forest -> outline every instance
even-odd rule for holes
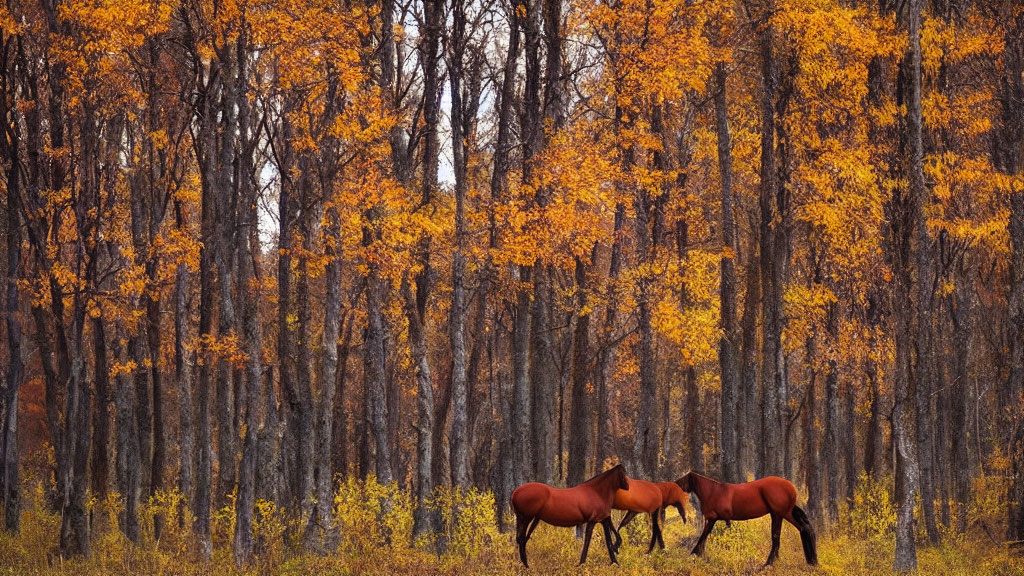
[[[689,555],[704,523],[696,494],[662,523],[667,549],[643,554],[652,529],[643,516],[622,530],[621,567],[607,565],[600,526],[584,572],[571,571],[582,543],[570,530],[543,525],[530,543],[531,569],[519,565],[510,496],[524,482],[572,487],[620,463],[630,479],[674,481],[693,471],[734,484],[773,475],[790,479],[817,535],[821,568],[806,567],[795,528],[783,527],[779,573],[1024,574],[1024,1],[998,0],[5,0],[0,6],[0,251],[4,276],[0,338],[0,574],[490,574],[513,573],[746,574],[760,567],[769,544],[768,519],[715,526],[703,558]]]

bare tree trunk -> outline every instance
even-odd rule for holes
[[[246,355],[244,396],[239,405],[245,416],[245,427],[235,506],[234,558],[236,566],[241,567],[250,560],[253,552],[253,537],[252,528],[256,490],[258,441],[265,418],[262,407],[264,378],[262,361],[263,345],[259,310],[261,302],[257,263],[260,252],[256,191],[252,185],[253,175],[251,138],[254,138],[245,83],[249,44],[248,34],[244,30],[238,37],[236,45],[239,81],[233,88],[230,106],[237,108],[239,150],[237,166],[239,177],[235,182],[234,190],[237,195],[240,219],[238,232],[235,236],[239,261],[239,285],[245,289],[242,314],[243,344]]]
[[[731,140],[728,119],[728,103],[726,90],[727,74],[725,62],[718,62],[715,71],[715,99],[716,129],[721,192],[722,226],[722,239],[723,253],[721,263],[721,319],[722,335],[719,345],[719,358],[721,374],[721,404],[722,478],[727,482],[739,482],[741,478],[738,457],[739,449],[737,435],[737,412],[740,383],[737,344],[735,273],[734,265],[736,250],[735,225],[733,212]]]
[[[779,186],[776,162],[775,135],[776,123],[775,108],[778,74],[774,50],[774,28],[770,23],[763,26],[759,33],[762,78],[761,109],[761,160],[759,198],[760,212],[760,263],[763,321],[762,354],[762,397],[761,440],[758,476],[783,474],[783,417],[780,401],[782,371],[780,338],[781,334],[781,287],[776,282],[779,276],[776,269],[778,263],[775,259],[777,238],[775,204]],[[768,13],[774,11],[774,1],[768,0],[765,9]]]
[[[140,462],[138,445],[137,422],[134,413],[134,390],[131,380],[127,374],[119,373],[116,379],[115,389],[116,425],[116,475],[118,490],[124,500],[124,508],[119,517],[120,529],[130,541],[137,543],[139,539],[138,508],[141,488],[140,475]],[[118,337],[112,340],[114,354],[119,363],[125,363],[126,359],[122,351],[120,342],[124,331],[118,328]]]
[[[816,390],[817,384],[817,371],[814,367],[816,360],[816,344],[814,336],[809,336],[806,343],[807,359],[811,362],[810,375],[807,385],[805,402],[802,413],[803,421],[804,461],[804,481],[807,488],[807,511],[808,515],[814,523],[820,526],[823,520],[822,499],[821,489],[822,485],[821,463],[819,457],[818,435],[815,423],[817,408]],[[826,455],[833,454],[826,451]]]
[[[868,380],[870,407],[864,445],[864,471],[869,476],[874,476],[880,472],[882,451],[881,414],[882,410],[880,406],[882,399],[879,389],[877,353],[875,331],[879,321],[878,294],[870,293],[867,314],[867,323],[869,331],[868,342],[868,354],[866,360],[866,376]]]
[[[831,524],[838,520],[839,477],[840,421],[838,378],[838,366],[834,357],[829,359],[829,370],[825,379],[825,432],[823,446],[823,453],[828,456],[827,461],[827,519]],[[826,322],[828,337],[833,346],[838,345],[838,329],[836,303],[830,303],[826,313]]]
[[[7,366],[2,399],[3,411],[0,415],[1,430],[0,445],[2,457],[0,461],[0,484],[4,509],[4,527],[8,532],[18,533],[20,526],[20,492],[18,430],[19,393],[24,375],[24,368],[21,349],[22,331],[20,315],[20,291],[18,287],[22,237],[20,215],[19,139],[12,134],[1,137],[8,143],[2,150],[11,162],[6,179],[7,196],[6,200],[7,222],[6,246],[7,260],[5,295],[5,321],[7,336]],[[0,118],[4,118],[5,132],[14,115],[5,109],[9,93],[13,104],[14,85],[8,83],[7,66],[3,67],[3,89],[0,93],[4,108],[0,110]],[[109,435],[108,427],[100,431]]]
[[[462,83],[465,63],[464,58],[467,47],[465,0],[454,0],[452,10],[453,26],[449,34],[448,73],[451,91],[451,114],[450,119],[453,147],[455,212],[454,217],[455,251],[452,262],[452,296],[450,328],[450,342],[452,358],[452,418],[450,434],[450,463],[452,484],[465,490],[469,485],[468,466],[469,450],[467,402],[468,398],[465,331],[467,308],[465,288],[467,238],[466,199],[468,188],[468,140],[471,136],[473,119],[476,113],[476,104],[472,95],[474,78],[470,78],[469,102],[466,101]]]
[[[520,47],[519,19],[518,2],[508,9],[509,29],[508,47],[504,63],[500,97],[498,104],[498,124],[491,180],[491,202],[504,202],[508,184],[509,159],[512,148],[512,127],[516,90],[517,63]],[[502,435],[499,444],[499,465],[496,470],[497,482],[496,498],[498,505],[496,520],[500,528],[505,528],[506,503],[515,485],[517,474],[521,474],[522,452],[515,441],[517,416],[503,391],[503,382],[495,380],[493,361],[497,339],[497,331],[493,331],[489,346],[489,355],[491,370],[491,395],[493,409],[502,415]],[[496,241],[495,223],[492,215],[490,226],[490,247],[494,247]],[[499,371],[498,380],[502,377]]]
[[[574,486],[583,482],[588,476],[591,439],[588,432],[591,426],[590,417],[593,410],[593,395],[587,388],[589,372],[590,340],[590,314],[587,310],[588,286],[587,271],[584,263],[578,256],[575,261],[576,301],[577,318],[574,333],[572,353],[572,383],[570,412],[567,485]]]
[[[947,393],[949,409],[950,463],[949,467],[952,478],[952,495],[957,505],[956,514],[957,521],[956,530],[963,534],[967,529],[967,507],[970,501],[971,491],[971,472],[968,450],[970,434],[967,415],[969,388],[968,364],[970,360],[970,335],[974,328],[972,287],[962,260],[956,267],[955,291],[949,303],[950,319],[952,323],[951,337],[953,346],[953,353],[950,359],[953,365],[952,378]]]
[[[646,272],[640,277],[637,289],[638,326],[640,334],[639,349],[640,390],[639,405],[635,421],[635,432],[633,456],[636,467],[635,474],[641,477],[649,477],[656,472],[656,460],[658,447],[653,415],[657,386],[650,296],[652,280],[649,276],[650,272]],[[651,203],[647,190],[641,188],[636,191],[635,210],[637,216],[635,226],[638,257],[643,264],[649,264],[653,261],[652,244],[650,234],[650,215]]]
[[[192,393],[191,367],[187,361],[185,343],[189,339],[188,318],[188,304],[189,278],[185,263],[178,263],[176,272],[174,308],[175,334],[175,377],[178,387],[179,435],[180,442],[178,487],[184,499],[183,506],[187,506],[194,501],[195,469],[195,438]],[[184,510],[179,510],[179,528],[184,527]],[[179,217],[179,228],[183,224]]]
[[[384,323],[382,305],[382,281],[379,276],[375,265],[371,264],[366,291],[368,324],[364,349],[364,376],[366,384],[366,401],[369,427],[376,447],[375,462],[375,472],[379,483],[388,484],[393,481],[391,461],[391,449],[388,436],[388,422],[387,383],[385,379],[384,360]]]
[[[599,341],[597,383],[597,441],[596,468],[602,469],[605,461],[615,453],[615,445],[611,427],[611,402],[609,392],[609,381],[613,364],[615,360],[616,346],[614,342],[614,331],[618,321],[618,296],[616,288],[622,265],[622,255],[621,234],[625,219],[625,205],[620,203],[616,207],[613,228],[613,233],[608,276],[609,291],[604,323]]]
[[[109,369],[107,355],[107,340],[102,317],[95,317],[93,321],[94,371],[96,405],[93,414],[93,440],[91,480],[92,496],[99,502],[103,502],[108,495],[110,425],[109,412]]]
[[[907,253],[916,226],[923,222],[920,216],[921,204],[925,196],[923,170],[923,150],[921,134],[921,51],[920,34],[921,0],[912,0],[909,9],[907,68],[909,100],[906,113],[907,171],[910,184],[906,200],[900,207],[906,209],[893,240],[900,243],[893,249],[895,270],[894,303],[896,322],[896,351],[897,359],[893,419],[893,441],[896,454],[896,487],[897,519],[894,570],[907,571],[917,568],[917,558],[914,538],[913,513],[920,481],[917,457],[912,436],[909,400],[911,377],[911,349],[913,338],[909,312],[903,304],[911,301],[912,283],[910,271],[913,255]]]
[[[291,414],[297,419],[296,460],[297,483],[294,496],[298,507],[300,525],[309,523],[313,513],[315,494],[314,476],[315,472],[314,451],[317,445],[315,419],[313,407],[311,338],[312,334],[312,316],[310,299],[308,254],[312,253],[313,221],[315,208],[312,200],[310,175],[313,169],[308,157],[304,154],[300,162],[301,214],[299,223],[302,236],[302,254],[297,265],[296,308],[298,321],[295,381],[297,396],[297,411]]]
[[[315,451],[316,465],[316,493],[314,509],[306,529],[307,546],[321,554],[326,554],[336,549],[340,533],[333,514],[333,499],[334,477],[332,473],[332,448],[336,442],[346,443],[346,438],[334,438],[334,412],[338,367],[338,353],[341,309],[341,271],[340,262],[341,234],[339,218],[336,208],[332,205],[326,212],[325,256],[329,259],[325,271],[325,285],[324,324],[322,340],[323,355],[320,378],[320,394],[317,406],[317,419],[316,424],[318,445]]]
[[[556,454],[555,405],[557,391],[555,381],[557,377],[552,350],[550,319],[552,281],[550,277],[550,269],[546,266],[534,268],[533,273],[534,286],[531,316],[529,361],[530,365],[531,401],[531,444],[533,455],[534,480],[551,484],[554,480]]]
[[[332,460],[332,476],[339,475],[344,478],[350,474],[349,447],[351,443],[348,419],[349,412],[346,402],[346,393],[348,386],[348,359],[351,348],[351,340],[354,323],[351,319],[345,322],[348,311],[341,319],[344,326],[344,335],[337,345],[337,367],[335,379],[335,400],[333,405]]]
[[[298,431],[300,403],[296,382],[295,322],[289,322],[289,316],[293,314],[292,273],[292,224],[295,214],[297,201],[292,198],[298,187],[292,174],[294,166],[294,152],[292,144],[294,128],[289,116],[294,110],[286,109],[281,120],[282,141],[278,147],[278,168],[283,175],[278,194],[278,215],[277,286],[278,290],[277,327],[278,382],[283,399],[283,410],[286,416],[285,433],[282,444],[282,458],[285,464],[288,483],[285,496],[288,506],[297,510],[304,495],[299,489],[300,481],[296,474],[298,467],[293,465],[296,460],[301,436]],[[308,175],[300,174],[297,178],[304,179]]]
[[[230,47],[225,46],[219,55],[221,84],[221,108],[219,122],[223,124],[220,135],[219,157],[215,156],[216,200],[217,204],[215,229],[217,233],[214,255],[219,281],[220,306],[217,338],[225,338],[237,334],[237,323],[235,311],[235,264],[237,253],[237,215],[234,211],[237,191],[234,175],[234,165],[236,157],[236,136],[238,125],[236,102],[237,84],[246,81],[242,75],[235,76],[245,63],[233,61]],[[217,360],[216,379],[216,394],[218,469],[217,490],[214,501],[221,505],[225,504],[236,483],[236,435],[234,401],[234,388],[242,384],[232,382],[238,375],[226,358],[222,357]]]
[[[1004,69],[1000,84],[1001,111],[999,125],[999,145],[995,146],[995,163],[1003,174],[1019,175],[1024,164],[1024,76],[1024,15],[1018,9],[1005,34]],[[1007,340],[1010,344],[1008,374],[1005,386],[1006,397],[1015,398],[1024,390],[1024,192],[1018,188],[1010,191],[1010,215],[1008,229],[1012,247],[1010,283],[1007,299],[1008,303]],[[1024,422],[1019,411],[1004,422],[1011,431],[1009,438],[1013,476],[1008,496],[1008,540],[1024,541]]]
[[[932,406],[935,372],[933,327],[933,303],[934,270],[933,263],[934,253],[923,206],[928,202],[923,177],[918,189],[911,192],[916,196],[915,205],[920,204],[916,212],[916,232],[917,312],[917,330],[915,341],[917,352],[917,363],[915,367],[915,416],[922,510],[928,541],[937,545],[939,538],[934,509],[935,497],[933,452],[934,448],[933,428],[934,414]],[[920,71],[916,71],[919,82]]]
[[[856,390],[847,385],[845,390],[839,390],[843,398],[843,416],[840,449],[842,453],[842,459],[845,471],[844,478],[845,497],[848,511],[852,510],[854,503],[855,489],[857,477],[857,468],[856,449],[857,445],[855,432],[856,424]]]
[[[758,371],[758,306],[760,298],[758,266],[752,256],[746,266],[744,306],[741,322],[742,338],[742,373],[737,433],[739,445],[739,471],[743,480],[760,468],[758,447],[760,431],[757,400],[759,376]]]

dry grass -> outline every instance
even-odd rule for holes
[[[695,558],[688,553],[697,538],[694,524],[683,524],[672,511],[664,530],[666,550],[645,555],[650,530],[639,517],[623,534],[626,540],[619,556],[620,566],[610,566],[601,527],[595,528],[588,561],[583,567],[576,567],[582,544],[569,529],[540,525],[528,545],[531,569],[524,569],[517,559],[512,534],[496,532],[487,521],[487,508],[494,504],[488,495],[478,494],[459,500],[473,525],[460,526],[451,536],[454,552],[439,555],[405,544],[411,511],[402,495],[378,485],[342,484],[335,505],[364,522],[374,523],[372,512],[380,513],[379,498],[390,494],[397,504],[373,526],[346,525],[339,552],[325,558],[293,553],[280,537],[286,527],[268,518],[262,528],[271,535],[258,561],[241,571],[232,564],[229,542],[218,537],[213,559],[207,563],[198,558],[188,530],[179,530],[170,509],[175,498],[167,498],[168,528],[159,543],[147,532],[140,546],[132,546],[118,534],[112,513],[117,511],[116,503],[96,506],[94,517],[104,527],[95,539],[89,560],[61,561],[56,552],[59,518],[32,505],[23,514],[23,530],[19,536],[0,535],[0,575],[111,575],[126,574],[179,575],[351,575],[356,574],[474,576],[508,574],[593,576],[686,575],[809,574],[861,576],[892,574],[893,543],[890,537],[852,535],[840,532],[819,535],[819,568],[805,566],[798,532],[788,524],[783,529],[780,559],[772,569],[761,571],[769,548],[769,519],[733,523],[731,529],[719,524],[709,539],[705,557]],[[1024,575],[1024,562],[979,533],[969,538],[948,537],[940,546],[919,548],[919,574],[979,576]],[[229,509],[215,516],[214,535],[228,533]],[[442,511],[456,500],[450,497],[438,499]],[[390,529],[393,543],[387,546],[379,538]],[[150,513],[161,510],[158,503],[147,508]]]

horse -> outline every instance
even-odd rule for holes
[[[680,487],[676,482],[658,482],[657,485],[662,493],[662,499],[661,520],[663,525],[666,519],[666,511],[670,505],[676,508],[683,522],[687,522],[685,507],[685,503],[688,499],[688,495]]]
[[[526,543],[541,520],[552,525],[562,527],[573,527],[586,524],[585,538],[579,565],[585,563],[592,534],[595,524],[600,523],[604,530],[605,541],[612,564],[618,564],[610,536],[615,528],[610,518],[613,501],[617,490],[629,490],[630,486],[624,467],[620,464],[574,487],[563,489],[554,488],[545,484],[535,482],[524,484],[515,489],[509,499],[516,516],[516,540],[521,561],[528,568]]]
[[[814,530],[805,512],[796,505],[797,493],[795,486],[787,479],[771,476],[745,483],[735,484],[722,483],[692,471],[676,481],[682,491],[695,493],[700,501],[702,512],[706,521],[704,529],[691,554],[698,555],[703,554],[705,542],[717,520],[731,521],[755,519],[767,514],[771,514],[772,546],[765,567],[770,566],[778,557],[782,520],[786,520],[799,530],[807,564],[814,566],[818,564]]]
[[[659,520],[659,513],[664,505],[662,489],[655,483],[643,480],[631,479],[629,489],[616,491],[612,507],[617,510],[623,510],[627,511],[615,532],[615,547],[617,551],[623,542],[619,531],[624,527],[637,515],[643,513],[651,514],[652,534],[647,553],[652,551],[656,542],[663,549],[665,548],[661,532]]]

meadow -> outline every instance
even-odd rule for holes
[[[689,554],[699,532],[690,508],[686,524],[671,510],[664,526],[666,549],[644,554],[650,535],[649,521],[641,516],[624,529],[618,567],[609,564],[601,527],[596,528],[586,565],[577,566],[582,543],[571,530],[541,524],[528,545],[530,569],[522,567],[515,552],[513,533],[499,531],[493,521],[493,496],[474,491],[458,497],[440,490],[432,504],[450,529],[444,536],[446,551],[439,554],[437,543],[422,539],[411,545],[413,501],[409,493],[369,481],[348,480],[340,484],[334,504],[339,518],[344,518],[338,550],[324,557],[299,553],[291,541],[293,527],[281,519],[288,516],[268,502],[260,502],[256,525],[258,552],[254,561],[242,569],[236,568],[232,556],[233,513],[229,506],[220,509],[213,520],[215,549],[209,561],[201,559],[189,530],[180,528],[180,511],[181,498],[172,492],[144,507],[145,528],[140,546],[129,543],[116,528],[117,497],[92,505],[95,544],[88,559],[62,560],[57,552],[60,517],[38,505],[44,493],[36,488],[23,514],[21,535],[0,534],[0,575],[221,575],[423,575],[476,576],[504,574],[626,576],[674,574],[679,575],[811,574],[841,576],[892,575],[895,515],[882,483],[863,481],[852,509],[843,512],[835,527],[818,531],[819,567],[808,567],[804,562],[797,531],[788,525],[783,529],[780,558],[772,568],[762,568],[769,546],[769,518],[716,526],[702,558]],[[1024,559],[986,535],[989,524],[998,518],[986,517],[980,497],[972,512],[972,529],[966,537],[947,531],[938,546],[918,546],[919,575],[1006,576],[1024,574]],[[165,527],[160,541],[153,540],[152,517],[162,516]],[[453,505],[461,510],[459,523],[450,523]]]

